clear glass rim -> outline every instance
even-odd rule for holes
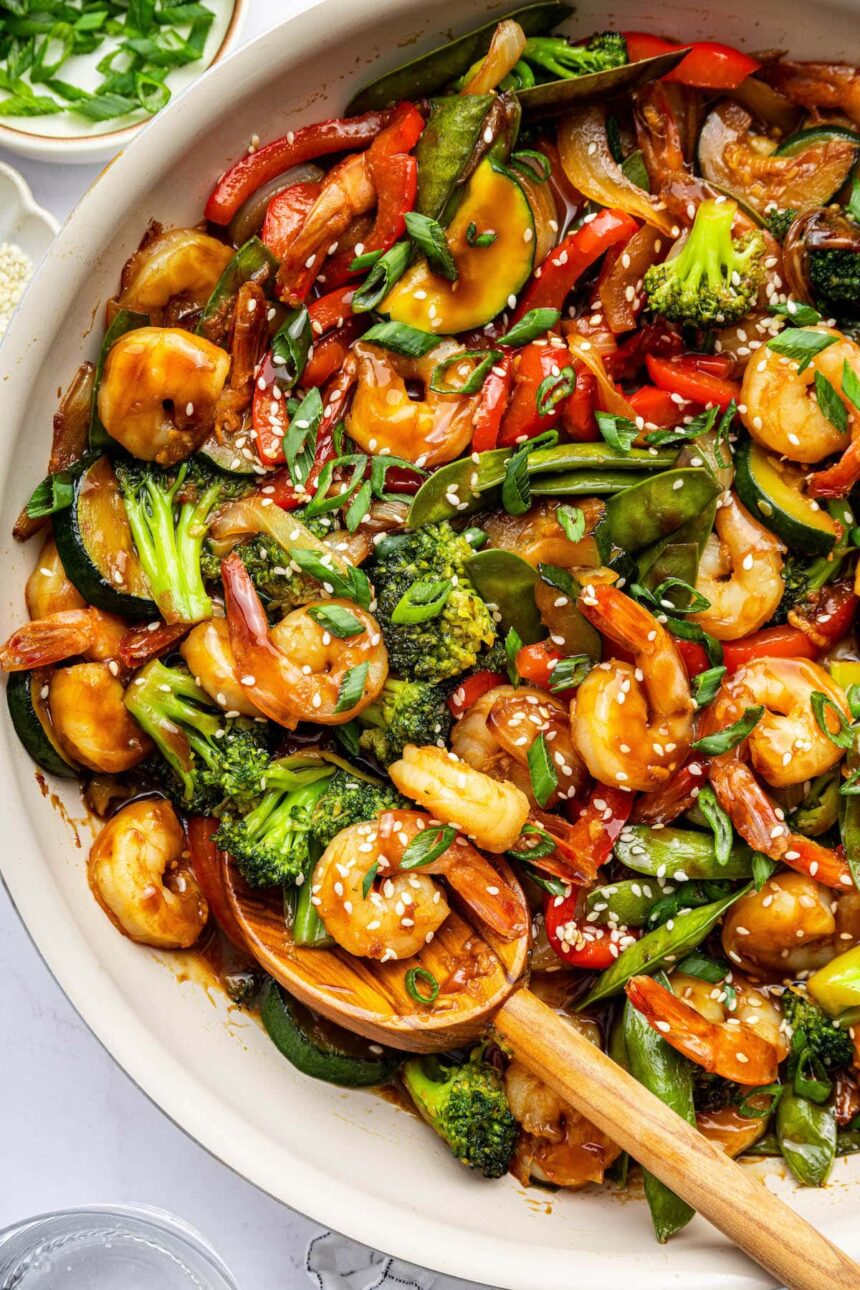
[[[151,1229],[166,1233],[187,1245],[194,1254],[209,1265],[209,1270],[217,1273],[230,1290],[239,1290],[238,1284],[229,1268],[205,1236],[184,1218],[162,1208],[144,1202],[86,1204],[50,1211],[27,1217],[0,1229],[0,1272],[2,1272],[2,1251],[13,1239],[63,1220],[111,1218],[131,1220]]]

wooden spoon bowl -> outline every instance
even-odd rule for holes
[[[439,1051],[472,1043],[480,1037],[492,1016],[522,979],[527,965],[529,933],[507,942],[485,927],[479,930],[469,922],[453,891],[447,891],[453,909],[429,945],[411,959],[384,962],[358,958],[341,949],[313,949],[296,946],[287,927],[280,893],[248,887],[236,866],[222,853],[222,874],[225,893],[252,955],[290,994],[321,1015],[373,1041],[413,1052]],[[419,1005],[406,988],[406,976],[411,968],[424,968],[439,982],[440,992],[432,1006]],[[522,907],[524,927],[531,926],[525,896],[508,863],[498,858],[493,861],[501,880],[512,890]]]

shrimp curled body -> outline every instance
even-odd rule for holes
[[[774,535],[750,515],[733,494],[728,494],[726,502],[716,511],[715,532],[710,535],[701,559],[695,589],[710,602],[709,608],[689,616],[706,631],[720,640],[735,640],[755,632],[771,618],[784,592],[782,545]]]
[[[582,611],[606,638],[634,655],[636,665],[613,659],[596,666],[579,686],[572,707],[573,743],[594,778],[606,785],[647,792],[659,787],[683,761],[691,743],[694,707],[688,677],[678,650],[670,634],[648,611],[611,585],[587,586],[577,602]]]
[[[411,958],[429,942],[451,912],[445,893],[433,876],[442,876],[479,918],[497,934],[510,940],[526,931],[526,912],[491,864],[463,836],[458,836],[441,856],[415,870],[405,871],[400,868],[408,844],[432,824],[430,817],[412,810],[385,811],[376,820],[347,827],[332,840],[318,863],[312,879],[312,899],[330,935],[351,954],[383,961]]]
[[[118,303],[120,307],[150,314],[165,307],[171,300],[181,297],[194,304],[203,305],[209,297],[233,253],[229,246],[197,229],[189,228],[174,228],[162,231],[148,241],[131,257],[123,272],[123,287]]]
[[[165,800],[146,799],[133,802],[118,812],[100,832],[91,849],[88,867],[90,885],[99,903],[117,927],[134,942],[165,949],[187,948],[197,940],[208,918],[207,904],[191,869],[183,859],[185,835],[172,806]]]

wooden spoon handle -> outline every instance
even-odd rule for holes
[[[523,989],[515,992],[495,1016],[495,1028],[523,1064],[673,1190],[791,1290],[859,1290],[860,1267],[771,1192],[658,1099],[529,991]]]

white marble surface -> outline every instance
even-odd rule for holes
[[[128,1079],[84,1026],[45,967],[21,925],[4,889],[0,886],[0,1121],[3,1147],[0,1168],[0,1228],[35,1212],[90,1202],[140,1201],[171,1209],[199,1228],[222,1254],[243,1290],[302,1290],[313,1285],[305,1270],[305,1248],[320,1228],[277,1203],[229,1171],[178,1130]],[[98,173],[100,166],[57,166],[10,156],[0,149],[0,159],[14,165],[30,183],[36,200],[62,220]],[[244,38],[251,38],[304,5],[293,0],[252,0]]]

